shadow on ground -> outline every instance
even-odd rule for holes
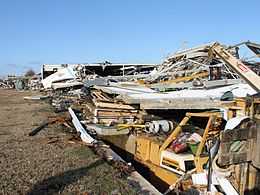
[[[37,183],[33,186],[32,190],[27,193],[27,195],[46,194],[50,195],[55,194],[59,193],[57,192],[62,192],[66,186],[71,184],[75,182],[87,174],[88,170],[89,170],[103,164],[104,162],[105,161],[101,159],[94,162],[88,166],[72,170],[70,170],[58,175],[50,177],[44,180]]]

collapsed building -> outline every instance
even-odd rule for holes
[[[147,178],[158,189],[166,194],[194,189],[200,192],[207,192],[229,194],[242,194],[247,190],[252,190],[260,187],[259,179],[260,157],[258,153],[260,143],[259,124],[260,83],[258,58],[260,53],[260,45],[248,41],[232,46],[225,46],[216,42],[177,52],[170,56],[161,65],[139,65],[133,64],[126,66],[106,63],[110,70],[98,69],[105,64],[62,66],[57,67],[44,65],[43,70],[44,76],[42,82],[43,86],[49,93],[52,99],[52,103],[60,112],[69,109],[73,123],[80,134],[83,141],[89,144],[97,144],[101,140],[123,156],[126,161],[132,162],[137,170]],[[253,58],[243,59],[239,53],[239,48],[244,44],[253,54]],[[80,116],[75,114],[76,110],[81,112]],[[142,166],[141,170],[137,165]]]
[[[124,80],[130,80],[136,78],[138,79],[143,78],[152,71],[156,64],[142,64],[138,63],[134,64],[118,63],[113,63],[106,61],[101,63],[79,64],[42,64],[41,72],[44,88],[55,88],[55,83],[62,81],[75,80],[79,81],[83,84],[83,80],[93,80],[99,77],[123,81]],[[65,83],[63,87],[69,87],[73,86],[73,84]],[[76,86],[79,83],[75,83]]]

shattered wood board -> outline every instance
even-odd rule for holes
[[[94,102],[97,100],[100,100],[110,102],[114,100],[110,98],[105,94],[101,91],[92,91],[92,94],[91,92]]]
[[[112,109],[95,109],[94,114],[94,116],[98,117],[101,116],[120,116],[118,117],[123,116],[136,116],[137,113],[138,115],[138,111],[136,110],[128,110]]]
[[[112,116],[110,117],[94,117],[93,120],[94,123],[109,124],[113,121],[120,120],[125,120],[133,122],[135,118],[136,117],[124,116],[119,117],[117,116],[118,117]]]
[[[136,116],[138,115],[138,111],[136,110],[132,110],[114,109],[107,109],[101,108],[103,109],[95,109],[94,114],[94,123],[109,123],[114,120],[124,119],[125,120],[129,120],[133,121]]]
[[[132,107],[134,106],[123,104],[114,103],[102,102],[94,102],[95,106],[101,108],[108,108],[115,109],[113,108],[122,109],[133,110],[137,108]]]

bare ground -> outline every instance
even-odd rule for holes
[[[25,101],[22,97],[35,94],[31,92],[19,92],[12,90],[0,89],[0,194],[96,194],[138,194],[127,181],[124,177],[120,177],[120,172],[98,156],[90,149],[79,142],[69,142],[70,134],[65,132],[61,126],[57,125],[53,125],[46,128],[35,136],[29,138],[28,133],[48,117],[56,115],[52,111],[50,105],[42,101]]]

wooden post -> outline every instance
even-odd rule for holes
[[[190,116],[185,116],[181,122],[179,124],[173,131],[171,134],[165,141],[162,145],[160,149],[160,152],[166,149],[173,140],[176,139],[177,135],[178,136],[182,129],[182,125],[183,126],[187,123],[190,118]]]

